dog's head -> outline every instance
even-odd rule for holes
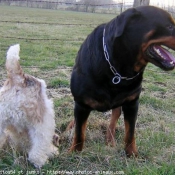
[[[129,57],[136,57],[135,71],[139,71],[149,62],[150,62],[164,70],[172,70],[175,66],[175,58],[166,48],[175,50],[175,23],[173,19],[169,13],[159,8],[151,6],[140,6],[142,7],[128,9],[112,21],[107,25],[108,31],[116,31],[112,35],[114,42],[114,54],[119,47],[115,47],[118,45],[117,42],[123,45],[125,50],[119,50],[126,53],[122,53],[125,54],[129,52],[133,54]]]

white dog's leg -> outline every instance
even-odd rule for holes
[[[29,133],[31,138],[32,143],[31,148],[29,152],[29,158],[28,158],[31,163],[32,163],[38,168],[42,167],[45,163],[47,161],[48,157],[46,153],[45,142],[45,137],[40,130],[39,132],[38,129],[35,128],[29,131],[31,132]]]
[[[1,122],[0,124],[0,148],[2,148],[6,141],[7,137],[7,135],[4,129],[4,126],[3,128]]]
[[[2,148],[5,143],[7,138],[5,133],[0,133],[1,134],[0,137],[0,148]]]
[[[53,134],[49,129],[52,129],[50,128],[45,127],[45,125],[40,126],[36,126],[36,127],[29,131],[30,137],[32,141],[32,145],[30,150],[29,153],[29,161],[35,165],[35,166],[39,168],[43,166],[46,162],[49,157],[53,155],[57,155],[58,153],[58,149],[52,144],[52,140]]]

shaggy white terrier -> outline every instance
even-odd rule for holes
[[[19,62],[19,54],[20,48],[19,43],[15,45],[10,47],[7,53],[6,66],[8,78],[0,90],[0,149],[4,145],[7,140],[16,147],[18,147],[20,150],[27,151],[29,161],[35,165],[35,167],[39,168],[44,165],[48,158],[58,154],[58,149],[53,145],[52,140],[55,133],[55,125],[53,105],[52,101],[47,97],[46,92],[46,85],[44,80],[38,79],[32,76],[25,74],[21,68]]]

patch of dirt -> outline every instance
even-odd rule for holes
[[[47,88],[47,93],[49,98],[63,98],[63,97],[71,95],[70,88],[59,88],[57,89],[53,88],[49,88],[48,90]]]

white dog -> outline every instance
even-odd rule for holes
[[[6,67],[8,75],[8,78],[0,90],[0,149],[8,139],[11,143],[24,151],[27,151],[29,161],[39,168],[44,165],[48,158],[58,154],[58,150],[52,143],[52,139],[54,135],[55,131],[55,125],[53,105],[52,101],[47,97],[46,92],[46,85],[44,80],[38,79],[32,76],[25,74],[21,68],[19,62],[19,55],[20,48],[19,44],[11,46],[7,52]]]

